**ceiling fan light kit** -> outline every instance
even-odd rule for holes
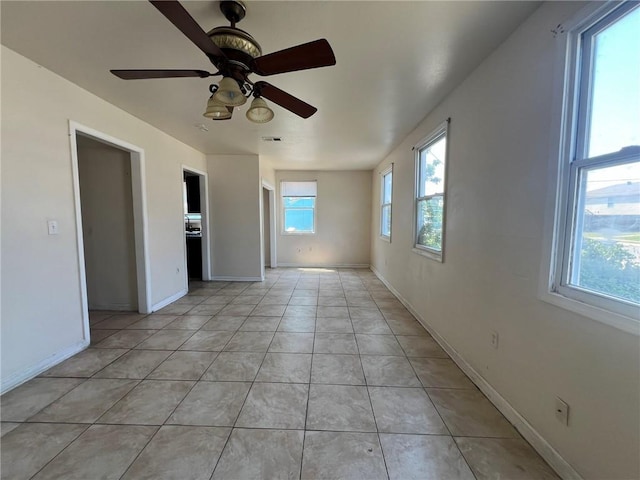
[[[217,101],[226,106],[230,106],[234,107],[243,105],[247,100],[240,88],[237,81],[229,77],[223,77],[219,84],[216,92],[214,93],[213,98]]]
[[[217,69],[215,73],[199,70],[110,70],[114,75],[124,80],[189,77],[205,78],[222,74],[222,81],[210,88],[213,94],[208,102],[204,116],[216,120],[231,119],[233,108],[244,104],[252,93],[254,98],[246,115],[249,120],[256,123],[266,123],[275,116],[262,97],[267,99],[303,118],[308,118],[316,112],[316,108],[264,81],[253,82],[248,78],[251,73],[264,76],[335,65],[335,55],[326,39],[321,39],[265,55],[256,40],[248,33],[235,27],[236,23],[243,19],[246,13],[246,6],[238,0],[224,0],[220,2],[220,9],[231,25],[212,28],[207,34],[177,0],[150,0],[148,1],[203,52]]]
[[[216,100],[215,95],[213,95],[208,99],[206,110],[203,116],[208,118],[217,119],[226,119],[231,118],[232,114],[228,109],[226,105]]]
[[[274,118],[274,114],[273,109],[269,108],[265,100],[258,96],[253,99],[250,107],[246,113],[246,117],[251,121],[255,123],[266,123],[270,121]]]

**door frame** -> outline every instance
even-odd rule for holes
[[[208,176],[207,172],[182,164],[180,171],[180,181],[182,186],[184,181],[184,171],[199,176],[200,203],[201,209],[201,233],[202,237],[201,241],[202,247],[202,281],[211,281],[211,259],[209,201]],[[186,241],[185,237],[184,245],[185,285],[185,290],[188,290],[188,285],[189,279],[187,262]],[[181,216],[181,231],[184,231],[184,213]]]
[[[78,254],[80,290],[84,335],[85,340],[90,340],[86,270],[85,264],[79,177],[77,135],[79,134],[104,144],[129,152],[131,165],[131,179],[133,206],[134,230],[138,307],[138,312],[146,314],[151,313],[151,283],[148,238],[148,224],[145,161],[145,153],[143,149],[94,129],[70,120],[69,125],[69,135],[71,150],[72,176],[75,215],[76,239]]]
[[[275,187],[264,179],[261,179],[260,200],[260,235],[261,243],[260,247],[261,273],[263,281],[265,277],[265,266],[264,229],[264,212],[263,189],[267,189],[269,197],[270,231],[270,259],[271,269],[277,268],[276,239],[276,217],[275,194]]]

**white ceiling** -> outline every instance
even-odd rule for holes
[[[275,105],[276,118],[264,126],[253,124],[244,117],[247,105],[236,111],[232,120],[215,122],[201,117],[209,95],[208,85],[219,78],[122,81],[109,73],[109,69],[154,68],[215,69],[205,56],[148,2],[140,1],[29,1],[1,1],[1,43],[206,154],[259,154],[268,158],[276,169],[370,169],[376,165],[456,86],[538,6],[540,2],[473,1],[469,2],[391,1],[247,1],[247,16],[238,26],[252,34],[261,45],[264,54],[320,38],[328,38],[337,58],[337,66],[265,77],[268,81],[318,108],[318,112],[306,121]],[[188,1],[182,3],[204,30],[227,23],[214,1]],[[282,143],[261,142],[262,136],[282,136]],[[195,125],[204,123],[210,131],[202,132]]]

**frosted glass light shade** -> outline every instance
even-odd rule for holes
[[[251,105],[246,114],[247,118],[251,121],[255,123],[266,123],[274,118],[274,113],[268,106],[264,99],[260,97],[255,97],[252,102]]]
[[[209,99],[207,103],[207,107],[205,113],[202,115],[205,117],[215,119],[226,119],[231,117],[231,112],[229,112],[226,106],[219,102],[215,99],[213,94]]]
[[[236,80],[230,77],[223,77],[219,84],[219,87],[213,96],[214,99],[226,106],[239,106],[245,104],[247,99],[243,94]]]

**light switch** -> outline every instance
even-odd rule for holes
[[[47,222],[48,230],[48,234],[51,235],[58,235],[59,231],[58,229],[58,225],[57,221],[53,220],[48,220]]]

